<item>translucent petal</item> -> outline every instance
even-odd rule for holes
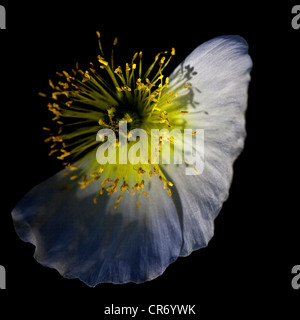
[[[165,170],[175,185],[182,208],[183,244],[180,255],[185,257],[193,250],[206,246],[213,235],[213,221],[222,207],[223,202],[227,199],[233,173],[232,164],[243,148],[245,136],[245,118],[244,113],[247,106],[247,92],[252,62],[248,54],[248,46],[243,38],[236,36],[223,36],[211,40],[196,48],[174,71],[170,77],[170,91],[190,83],[191,87],[180,90],[177,102],[184,109],[190,111],[185,117],[187,128],[204,129],[204,156],[205,162],[203,172],[199,175],[187,176],[184,167],[165,166]]]
[[[103,282],[123,283],[128,281],[141,282],[152,279],[160,275],[179,255],[182,242],[182,237],[180,224],[173,201],[166,192],[161,192],[162,188],[158,179],[152,179],[148,191],[150,197],[139,196],[140,208],[136,209],[136,197],[132,196],[124,197],[116,210],[114,208],[118,195],[108,195],[103,194],[96,205],[92,202],[96,191],[97,183],[93,183],[81,191],[76,184],[68,189],[69,179],[63,176],[64,170],[44,182],[33,188],[18,204],[12,213],[17,233],[23,241],[30,242],[36,246],[35,257],[37,261],[46,266],[57,269],[66,278],[79,278],[90,286]]]

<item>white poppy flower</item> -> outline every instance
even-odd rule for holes
[[[166,268],[180,256],[187,256],[194,250],[207,246],[214,233],[214,221],[228,195],[233,173],[233,163],[242,150],[245,137],[245,112],[247,104],[247,93],[252,63],[247,51],[247,43],[240,36],[219,36],[197,47],[166,79],[163,75],[163,70],[175,53],[173,47],[170,53],[162,52],[157,55],[152,65],[143,73],[141,52],[134,55],[131,62],[126,64],[125,68],[114,66],[113,53],[110,63],[104,58],[99,34],[100,54],[98,58],[102,72],[107,71],[110,79],[104,80],[93,63],[88,71],[81,71],[78,66],[70,74],[65,71],[57,73],[60,78],[56,85],[49,80],[53,93],[48,108],[54,115],[53,119],[57,131],[44,127],[50,133],[45,142],[51,142],[50,154],[63,161],[65,168],[52,177],[33,188],[15,207],[12,214],[16,230],[21,239],[36,245],[35,258],[40,264],[57,269],[65,278],[78,278],[91,287],[103,282],[121,283],[134,282],[138,283],[153,279],[162,274]],[[153,129],[180,130],[185,147],[194,145],[198,130],[204,134],[204,149],[194,151],[189,155],[184,153],[182,164],[174,162],[165,165],[162,157],[155,162],[151,156],[156,152],[161,153],[164,143],[171,145],[169,155],[182,154],[173,137],[157,136],[157,148],[151,149],[151,144],[145,149],[147,161],[127,162],[126,150],[138,156],[135,139],[130,140],[129,134],[121,134],[120,122],[125,121],[132,135],[134,129],[141,129],[149,135]],[[98,148],[107,143],[100,130],[109,130],[117,140],[110,143],[116,154]],[[97,152],[108,159],[115,159],[115,163],[101,163],[96,156]],[[200,160],[200,171],[196,163],[189,162],[189,158]]]

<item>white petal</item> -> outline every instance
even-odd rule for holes
[[[244,114],[247,104],[247,91],[252,63],[247,51],[248,47],[246,42],[238,36],[223,36],[211,40],[196,48],[174,71],[170,77],[170,90],[181,88],[186,84],[191,84],[189,88],[180,89],[177,104],[190,112],[185,118],[187,122],[186,127],[193,129],[204,129],[204,155],[205,161],[204,170],[201,175],[187,176],[183,167],[172,168],[172,166],[165,166],[166,172],[174,183],[182,208],[182,221],[184,242],[181,252],[182,256],[189,255],[191,251],[205,246],[213,235],[213,221],[222,207],[223,202],[227,199],[233,173],[232,164],[243,148],[245,135],[245,123]]]
[[[207,108],[215,108],[228,103],[230,98],[239,103],[242,110],[245,111],[247,103],[247,90],[250,79],[249,73],[252,67],[252,62],[248,52],[248,46],[245,40],[238,36],[220,36],[204,43],[195,49],[173,72],[170,76],[170,91],[175,87],[179,88],[186,84],[192,85],[188,90],[190,94],[189,100],[185,107],[192,109],[197,108],[197,111],[204,110]],[[181,89],[181,95],[185,95],[185,89]]]
[[[128,282],[141,282],[152,279],[163,273],[167,266],[179,256],[182,240],[180,223],[173,201],[166,192],[162,192],[162,186],[158,179],[151,179],[150,198],[140,196],[140,208],[136,210],[136,196],[124,195],[117,209],[113,208],[119,195],[102,195],[96,206],[93,202],[97,186],[97,181],[80,191],[76,184],[69,188],[64,188],[69,185],[69,179],[63,176],[64,170],[31,190],[17,205],[12,214],[17,232],[22,240],[33,243],[36,247],[35,254],[36,260],[42,264],[57,269],[65,278],[79,278],[90,286],[103,282],[123,283]]]

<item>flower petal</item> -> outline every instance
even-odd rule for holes
[[[79,278],[91,287],[101,282],[123,283],[128,282],[141,282],[152,279],[163,273],[167,266],[179,256],[182,240],[180,222],[176,212],[175,206],[166,192],[162,193],[161,184],[158,179],[151,179],[151,185],[149,189],[150,198],[140,195],[140,209],[136,209],[137,201],[136,196],[124,196],[117,209],[113,209],[119,194],[107,195],[103,194],[96,205],[92,202],[98,185],[94,182],[81,191],[76,183],[68,189],[69,179],[63,176],[65,169],[32,189],[18,204],[12,213],[17,233],[23,241],[30,242],[36,246],[35,259],[43,265],[57,269],[65,278]]]
[[[242,150],[246,134],[244,114],[247,104],[247,92],[252,62],[247,52],[248,48],[247,43],[239,36],[223,36],[211,40],[196,48],[174,71],[170,77],[170,90],[178,89],[188,82],[191,86],[180,90],[177,102],[184,110],[188,110],[189,114],[185,115],[186,127],[195,129],[204,129],[204,154],[205,162],[203,172],[199,175],[187,176],[184,167],[165,166],[165,170],[177,189],[178,194],[182,207],[183,244],[180,256],[186,256],[193,250],[206,246],[213,235],[213,221],[222,207],[222,203],[227,199],[233,173],[232,164]]]

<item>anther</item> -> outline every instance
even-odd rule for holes
[[[145,174],[145,170],[144,170],[140,167],[138,170],[138,174]]]

